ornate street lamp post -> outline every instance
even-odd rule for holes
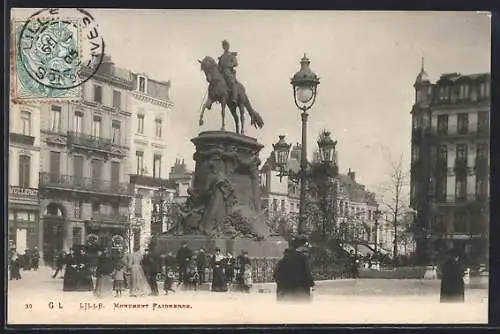
[[[166,187],[162,185],[158,190],[157,194],[154,198],[152,218],[151,220],[152,226],[152,231],[155,226],[155,231],[150,234],[160,234],[162,231],[163,222],[165,218],[166,214],[165,205],[167,200],[166,197],[167,192]]]
[[[381,212],[378,208],[374,211],[375,227],[375,242],[374,251],[377,256],[378,251],[378,247],[379,239],[378,235],[379,231],[379,220],[381,213]]]
[[[286,143],[284,135],[280,135],[279,140],[273,147],[276,163],[280,169],[279,177],[281,182],[282,177],[288,176],[291,181],[296,182],[301,182],[301,190],[299,219],[298,234],[304,234],[305,210],[305,181],[308,177],[315,176],[307,173],[307,159],[306,162],[306,167],[301,169],[298,174],[293,172],[295,171],[285,169],[289,159],[291,144]],[[331,132],[325,130],[321,133],[318,144],[320,155],[321,170],[317,174],[321,174],[321,177],[336,177],[338,170],[335,159],[335,147],[338,141],[333,141],[330,136]],[[329,183],[328,179],[321,179],[321,183]]]
[[[320,82],[318,76],[309,68],[310,61],[304,53],[304,57],[301,60],[301,69],[295,74],[291,80],[291,84],[293,88],[294,100],[297,107],[302,111],[301,115],[302,123],[301,163],[300,166],[301,170],[300,181],[300,200],[298,234],[303,234],[304,230],[304,225],[306,220],[305,213],[306,183],[307,155],[307,123],[308,115],[307,111],[312,107],[316,99],[317,93],[317,87]]]

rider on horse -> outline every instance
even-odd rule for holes
[[[219,62],[218,64],[230,89],[231,95],[230,97],[232,102],[237,103],[237,91],[236,74],[235,67],[238,65],[236,57],[238,53],[229,51],[230,46],[228,40],[222,41],[222,45],[224,52],[219,58]]]

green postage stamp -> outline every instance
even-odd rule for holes
[[[93,18],[86,15],[84,10],[75,11],[74,17],[62,16],[58,9],[44,9],[25,19],[14,18],[12,23],[11,76],[11,89],[13,101],[17,103],[68,101],[80,101],[82,94],[82,84],[90,78],[98,69],[104,53],[104,44],[93,23]],[[87,32],[91,29],[92,33]]]

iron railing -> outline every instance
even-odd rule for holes
[[[73,146],[79,146],[87,148],[104,151],[111,151],[114,144],[115,145],[119,145],[119,143],[113,143],[111,139],[99,137],[96,136],[68,131],[68,145]]]
[[[34,188],[29,188],[18,186],[9,186],[9,198],[11,199],[26,200],[37,201],[38,199],[38,189]]]
[[[78,177],[71,175],[67,175],[51,173],[40,173],[40,187],[44,187],[61,188],[75,190],[96,192],[99,193],[106,193],[122,195],[131,195],[132,191],[130,183],[122,183],[113,181],[94,178]]]

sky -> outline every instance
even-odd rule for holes
[[[294,103],[290,79],[300,67],[300,60],[305,52],[311,61],[310,68],[321,78],[316,102],[310,111],[308,130],[308,156],[317,148],[317,136],[323,128],[329,129],[337,143],[340,171],[345,174],[349,168],[356,172],[357,181],[372,189],[384,182],[390,169],[389,155],[395,160],[402,155],[404,168],[409,169],[411,125],[410,109],[414,101],[414,90],[412,86],[421,66],[421,58],[425,58],[425,70],[434,81],[443,73],[458,72],[464,74],[490,71],[490,18],[487,14],[472,12],[401,12],[259,11],[88,9],[98,24],[106,45],[106,50],[117,66],[148,75],[157,80],[172,82],[171,98],[175,106],[172,111],[170,135],[171,163],[177,158],[184,158],[189,167],[194,168],[193,159],[194,145],[189,141],[201,131],[221,129],[220,106],[216,105],[205,113],[205,125],[198,126],[200,107],[207,89],[207,83],[197,60],[207,56],[218,57],[222,52],[221,41],[226,38],[238,55],[237,79],[244,85],[253,106],[264,119],[265,125],[261,130],[247,128],[246,134],[256,138],[265,146],[260,155],[262,162],[266,159],[280,134],[285,134],[288,142],[295,143],[301,140],[300,113]],[[226,114],[226,124],[229,130],[235,130],[229,110]]]

